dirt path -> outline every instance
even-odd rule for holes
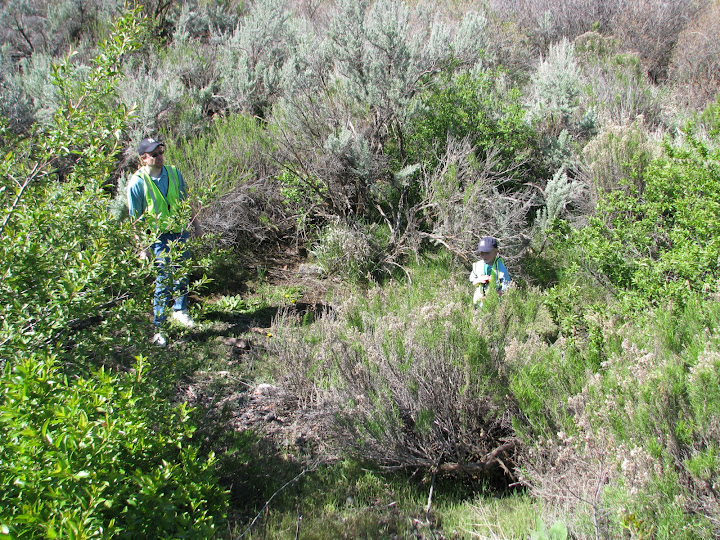
[[[209,324],[206,320],[204,326],[212,329],[193,333],[191,340],[195,343],[204,342],[208,356],[214,355],[207,368],[197,372],[182,384],[179,393],[188,404],[199,409],[204,416],[204,437],[211,439],[216,431],[230,430],[240,433],[250,430],[265,443],[266,447],[298,462],[313,462],[333,460],[337,457],[329,446],[329,415],[315,408],[303,407],[295,395],[276,383],[269,384],[257,381],[267,380],[267,375],[255,376],[265,360],[269,341],[272,337],[272,320],[281,309],[288,309],[302,315],[311,311],[314,317],[331,307],[326,304],[328,292],[337,283],[321,278],[319,268],[301,261],[294,260],[287,264],[265,265],[264,284],[280,288],[289,287],[300,288],[302,295],[295,303],[264,308],[253,315],[217,313]]]

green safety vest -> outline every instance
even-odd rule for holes
[[[484,267],[486,275],[490,275],[490,279],[488,283],[483,285],[483,291],[487,290],[491,286],[495,286],[499,290],[501,284],[497,282],[498,275],[499,271],[499,264],[501,259],[498,255],[492,265],[489,265],[483,262]]]
[[[177,168],[173,166],[164,166],[168,172],[168,191],[166,196],[163,195],[157,185],[152,180],[150,176],[148,167],[143,167],[138,170],[138,174],[143,180],[145,184],[146,213],[154,217],[152,220],[161,232],[181,232],[182,227],[174,224],[172,218],[180,201],[179,181]]]

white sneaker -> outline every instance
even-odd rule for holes
[[[182,325],[188,328],[194,328],[195,324],[191,317],[184,311],[173,311],[172,317]]]
[[[152,343],[160,347],[166,347],[167,345],[167,338],[161,333],[156,333],[152,339],[151,343]]]

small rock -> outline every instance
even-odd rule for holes
[[[228,337],[221,339],[225,344],[232,347],[236,349],[246,350],[250,348],[250,344],[248,340],[240,338],[234,337]]]
[[[304,263],[299,265],[297,272],[299,275],[314,276],[319,276],[323,273],[322,269],[319,265]]]
[[[254,395],[258,396],[263,395],[261,396],[266,396],[276,394],[278,390],[278,388],[274,386],[269,384],[264,383],[257,386],[253,392]]]

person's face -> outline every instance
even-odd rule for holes
[[[492,264],[494,261],[497,255],[498,251],[498,249],[494,249],[488,252],[480,252],[480,256],[483,261],[487,264]]]
[[[153,152],[142,154],[142,160],[143,164],[152,167],[160,167],[163,165],[164,155],[164,146],[157,146]]]

